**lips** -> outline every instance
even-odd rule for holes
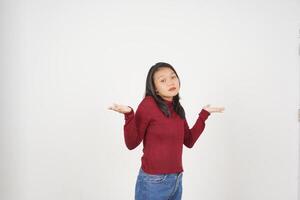
[[[172,91],[176,89],[176,87],[172,87],[167,91]]]

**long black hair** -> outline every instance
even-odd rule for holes
[[[179,87],[180,85],[180,80],[174,68],[170,64],[163,62],[158,62],[149,69],[146,81],[146,88],[145,92],[144,97],[148,96],[152,96],[156,102],[161,111],[163,112],[165,116],[169,117],[172,115],[171,114],[166,103],[165,102],[160,96],[156,94],[155,90],[154,79],[154,73],[160,68],[164,67],[169,68],[174,71],[179,81]],[[179,92],[177,95],[173,97],[173,107],[175,112],[183,119],[185,119],[185,113],[184,109],[181,105],[179,101],[180,99]]]

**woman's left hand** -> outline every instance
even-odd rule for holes
[[[224,113],[222,112],[226,109],[223,107],[210,107],[210,104],[207,105],[202,108],[204,109],[210,113],[217,112]]]

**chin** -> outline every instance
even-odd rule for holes
[[[174,96],[173,97],[177,95],[178,93],[179,92],[175,92],[170,96]]]

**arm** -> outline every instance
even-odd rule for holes
[[[133,109],[129,106],[132,110],[128,113],[124,113],[125,123],[123,129],[124,129],[124,133],[125,143],[128,149],[131,150],[135,148],[140,144],[144,137],[145,133],[150,121],[149,109],[145,104],[144,106],[144,102],[141,102],[136,111],[136,113],[134,113]]]
[[[208,117],[210,114],[210,112],[209,112],[204,109],[202,109],[198,116],[198,118],[191,130],[186,120],[184,122],[184,145],[189,148],[192,148],[195,143],[201,134],[204,130],[205,126],[205,122]]]

